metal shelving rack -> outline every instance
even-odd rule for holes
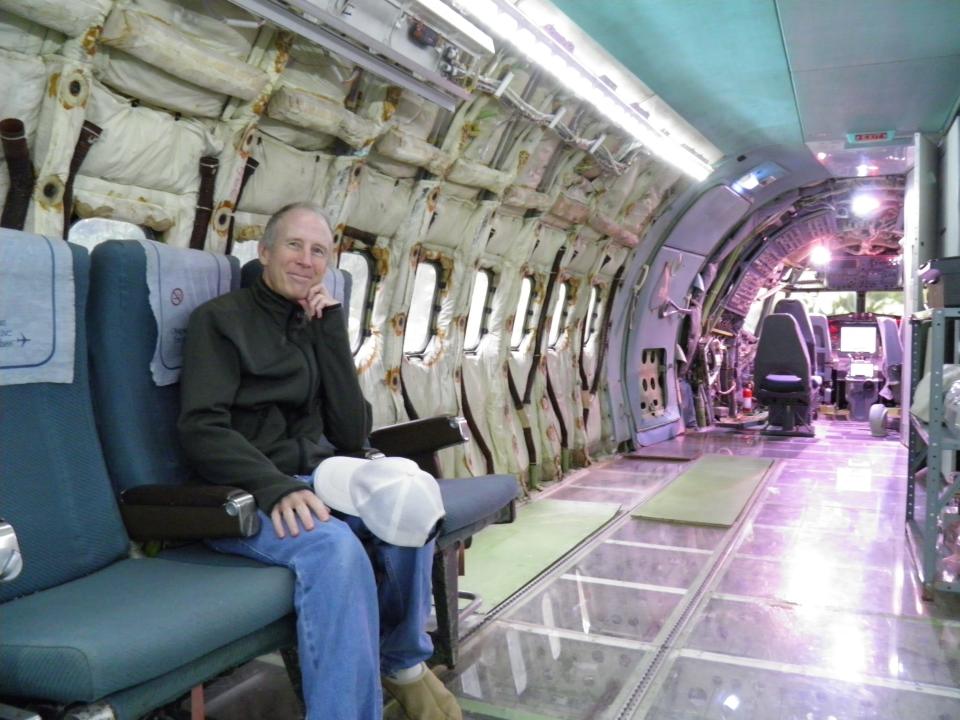
[[[944,509],[953,502],[954,495],[960,492],[960,472],[945,477],[942,470],[945,453],[960,450],[960,439],[949,432],[944,424],[944,401],[943,372],[944,364],[957,362],[956,341],[960,318],[960,308],[938,308],[911,319],[911,400],[923,373],[925,352],[929,332],[931,357],[930,380],[930,423],[925,424],[910,413],[908,488],[906,510],[907,539],[922,586],[924,599],[932,599],[934,590],[960,594],[960,580],[945,573],[938,567],[938,546]],[[927,468],[926,481],[916,477],[925,459]],[[919,507],[923,514],[917,519],[914,511]]]

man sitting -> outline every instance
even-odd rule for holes
[[[253,286],[215,298],[192,313],[186,339],[181,383],[182,409],[178,427],[183,448],[199,475],[206,481],[240,487],[254,495],[261,515],[261,530],[254,537],[209,541],[215,549],[290,568],[296,574],[295,597],[299,652],[308,719],[376,720],[382,716],[381,682],[412,719],[447,720],[462,717],[454,697],[425,665],[434,648],[425,628],[431,601],[430,577],[434,542],[415,548],[392,546],[374,537],[358,517],[335,518],[306,482],[317,465],[335,452],[360,452],[371,429],[371,414],[357,379],[341,307],[329,294],[322,281],[333,252],[332,228],[322,209],[308,202],[285,206],[269,219],[258,248],[264,274]]]

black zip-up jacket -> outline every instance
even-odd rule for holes
[[[239,487],[253,494],[260,509],[267,513],[285,495],[305,487],[290,476],[311,473],[319,462],[333,454],[329,445],[346,454],[361,450],[371,428],[371,412],[358,383],[341,306],[325,308],[321,318],[307,321],[301,307],[272,291],[261,278],[251,287],[220,296],[197,308],[190,317],[184,350],[181,383],[181,411],[178,427],[184,452],[200,476],[208,482]]]

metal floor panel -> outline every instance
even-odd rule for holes
[[[740,528],[724,529],[685,526],[623,516],[530,594],[517,601],[485,630],[468,641],[472,658],[487,658],[473,669],[467,659],[457,671],[452,685],[473,718],[628,718],[635,720],[751,719],[844,720],[848,718],[942,720],[960,716],[960,608],[922,602],[905,547],[903,523],[906,481],[906,449],[892,439],[872,438],[865,423],[820,421],[816,438],[775,439],[734,432],[689,433],[664,444],[702,452],[776,458],[779,470],[765,480]],[[621,458],[594,466],[548,491],[551,497],[601,501],[648,489],[661,473],[672,479],[690,464]],[[593,646],[603,657],[590,665],[591,688],[551,671],[555,682],[548,703],[540,691],[528,696],[521,688],[530,679],[507,679],[518,665],[504,646],[507,625],[519,633],[542,632],[540,657],[546,668],[576,667]],[[462,682],[463,675],[490,673],[491,663],[497,667],[497,688]],[[608,662],[609,643],[620,641],[636,653],[620,664]],[[718,563],[699,598],[690,597],[713,563]],[[650,678],[643,671],[657,653],[664,659]],[[630,698],[631,684],[643,687],[639,697]],[[692,610],[681,618],[677,610],[690,601]],[[532,650],[521,642],[520,657],[529,658]]]

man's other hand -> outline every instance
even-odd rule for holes
[[[312,286],[309,290],[305,299],[298,300],[304,311],[307,319],[322,317],[322,312],[325,308],[338,305],[339,301],[331,297],[323,281]]]
[[[312,491],[305,489],[287,494],[275,505],[271,512],[271,518],[274,529],[278,538],[283,539],[286,535],[284,524],[292,537],[297,537],[300,533],[300,523],[306,531],[314,530],[314,516],[321,522],[326,522],[330,517],[329,509]]]

